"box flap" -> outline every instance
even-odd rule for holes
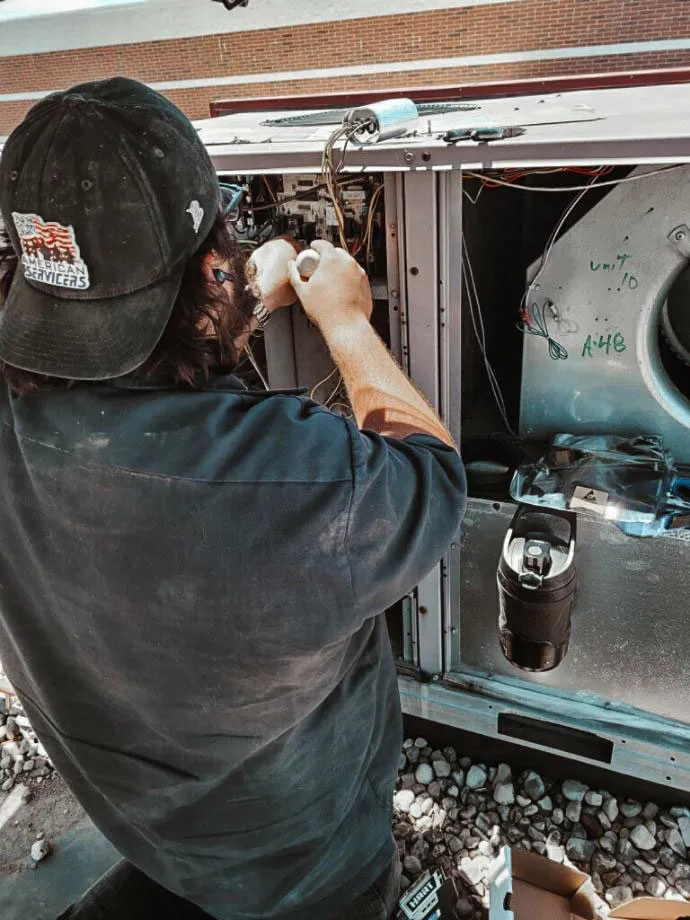
[[[690,903],[672,900],[645,898],[640,898],[627,902],[609,913],[609,917],[619,920],[686,920],[690,920]]]
[[[494,863],[489,881],[490,887],[489,920],[592,920],[595,916],[593,902],[586,892],[590,880],[588,876],[573,868],[554,863],[534,853],[504,848]]]

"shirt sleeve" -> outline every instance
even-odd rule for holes
[[[439,561],[457,534],[466,505],[466,480],[463,466],[457,451],[433,437],[419,434],[399,440],[360,431],[351,423],[353,475],[354,484],[346,542],[356,604],[364,617],[377,615],[406,594],[425,577]]]

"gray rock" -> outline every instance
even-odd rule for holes
[[[451,772],[451,765],[444,759],[440,759],[432,761],[432,768],[437,778],[446,778],[450,776]]]
[[[687,853],[686,847],[681,834],[677,828],[666,829],[663,835],[665,840],[669,847],[683,859],[686,857]]]
[[[454,835],[450,835],[447,841],[449,850],[454,854],[460,852],[463,848],[462,841],[458,837]]]
[[[677,820],[667,814],[659,814],[659,820],[663,825],[664,827],[671,828],[677,827]]]
[[[567,806],[565,812],[566,818],[574,824],[578,823],[580,820],[582,808],[581,802],[575,801],[570,801]]]
[[[428,764],[419,764],[415,772],[416,781],[420,784],[427,785],[432,782],[434,775],[432,767]]]
[[[493,829],[492,823],[490,819],[484,814],[480,813],[477,817],[475,822],[477,830],[483,834],[487,835],[491,833]]]
[[[451,784],[446,790],[446,795],[453,798],[457,798],[459,794],[459,790],[456,784]]]
[[[520,793],[518,793],[516,797],[516,803],[522,808],[529,806],[531,803],[531,799],[525,796]]]
[[[406,876],[402,873],[400,880],[400,891],[403,892],[407,890],[411,885],[411,880]]]
[[[549,796],[545,796],[537,802],[539,810],[543,813],[551,813],[553,810],[553,804],[552,800]]]
[[[394,798],[394,807],[404,813],[408,813],[415,799],[415,796],[411,789],[403,789],[395,793]]]
[[[407,773],[402,775],[401,780],[401,789],[412,789],[416,782],[415,778],[413,773]]]
[[[402,746],[404,751],[406,751],[414,745],[414,740],[410,738],[406,738],[408,739],[405,739]]]
[[[678,827],[686,848],[690,849],[690,818],[681,815],[678,819]]]
[[[436,799],[440,797],[442,790],[441,783],[435,780],[429,783],[427,791],[432,798]]]
[[[634,818],[640,815],[642,811],[642,807],[641,803],[634,801],[628,801],[630,802],[625,802],[620,805],[620,811],[624,816],[626,818]]]
[[[562,785],[562,791],[564,796],[568,801],[581,803],[583,800],[589,788],[584,784],[575,780],[565,780]]]
[[[461,768],[466,771],[471,767],[472,763],[471,759],[468,757],[461,757],[458,762]]]
[[[533,840],[531,843],[533,851],[542,856],[546,854],[546,845],[544,841],[538,840]]]
[[[404,872],[410,877],[415,878],[422,874],[422,865],[419,859],[414,856],[405,856],[403,863]]]
[[[601,850],[607,853],[613,853],[616,846],[616,843],[611,839],[604,836],[597,841],[597,844]]]
[[[470,789],[478,789],[484,787],[486,784],[488,775],[486,767],[482,765],[473,765],[467,773],[466,784]]]
[[[33,759],[29,759],[24,762],[23,769],[24,772],[30,772],[34,769],[35,765],[35,761]]]
[[[428,746],[428,742],[423,738],[419,737],[414,741],[414,745],[417,749],[422,750]]]
[[[536,802],[543,798],[546,792],[545,785],[541,777],[534,771],[529,771],[526,775],[523,782],[523,788],[526,795],[532,802]]]
[[[616,867],[617,862],[616,857],[600,852],[594,854],[592,861],[592,868],[594,872],[597,872],[601,875],[611,871]]]
[[[617,819],[619,812],[618,801],[612,797],[604,800],[602,810],[610,822],[613,824]]]
[[[638,825],[637,827],[633,828],[630,834],[630,840],[632,844],[640,850],[644,851],[653,849],[656,844],[655,838],[644,825]]]
[[[628,901],[633,899],[633,892],[630,886],[618,886],[609,889],[605,894],[605,899],[611,907],[615,908]]]
[[[434,803],[433,799],[429,796],[422,796],[420,804],[422,815],[429,815],[434,807]]]
[[[553,811],[551,818],[552,823],[558,826],[562,825],[565,817],[562,808],[556,807]]]
[[[31,857],[34,862],[39,862],[46,858],[51,853],[51,845],[45,840],[39,840],[34,843],[31,848]]]
[[[538,806],[535,804],[531,804],[524,809],[523,813],[524,817],[528,818],[538,814]]]
[[[443,753],[446,760],[451,764],[457,762],[457,753],[453,747],[450,746],[443,749]]]
[[[419,761],[420,757],[420,753],[419,749],[413,746],[406,751],[406,754],[408,762],[411,766],[415,766]]]
[[[642,813],[642,817],[646,820],[652,820],[656,818],[659,812],[659,806],[651,802],[646,804],[644,808]]]
[[[566,844],[566,855],[573,861],[581,863],[586,863],[591,861],[595,851],[595,844],[591,841],[578,837],[571,837]]]
[[[510,766],[504,763],[500,763],[496,771],[495,782],[498,783],[512,783],[512,772]]]
[[[612,825],[610,821],[604,812],[600,811],[597,815],[599,822],[604,830],[605,831],[611,829]]]
[[[14,775],[5,780],[0,787],[3,792],[9,792],[13,788],[15,781]]]
[[[603,804],[603,796],[598,792],[594,790],[589,790],[585,795],[585,803],[593,807],[598,808]]]
[[[651,896],[655,898],[662,898],[667,888],[666,884],[662,879],[657,876],[652,876],[645,881],[645,891]]]
[[[690,879],[684,878],[676,880],[675,887],[679,894],[686,900],[690,900]]]
[[[528,828],[528,836],[534,841],[546,841],[546,835],[535,827],[534,824]]]
[[[493,789],[493,797],[495,802],[500,805],[512,805],[515,801],[515,790],[512,782],[496,782]]]
[[[685,817],[690,818],[690,808],[686,806],[679,806],[670,808],[670,813],[672,817],[677,818]]]
[[[630,841],[626,839],[620,839],[616,849],[619,858],[623,864],[628,865],[632,864],[632,863],[638,854]]]
[[[646,875],[650,875],[654,874],[654,867],[644,860],[640,859],[636,859],[634,862],[634,866],[638,867]]]

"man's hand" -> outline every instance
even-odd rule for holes
[[[299,297],[307,316],[323,333],[325,329],[370,319],[373,307],[371,289],[365,272],[345,250],[333,246],[330,242],[320,240],[314,242],[311,247],[320,254],[321,260],[313,275],[305,282],[301,280],[295,261],[290,261],[289,276],[292,286]]]
[[[295,302],[295,293],[288,276],[288,267],[298,251],[298,245],[285,238],[278,238],[268,242],[254,251],[247,263],[247,279],[258,287],[264,304],[270,312]]]

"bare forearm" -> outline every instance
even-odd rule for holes
[[[455,446],[451,436],[436,413],[399,367],[366,318],[362,317],[355,321],[350,320],[326,325],[321,329],[334,361],[343,377],[358,426],[395,438],[402,438],[415,433],[429,434],[451,446]]]

